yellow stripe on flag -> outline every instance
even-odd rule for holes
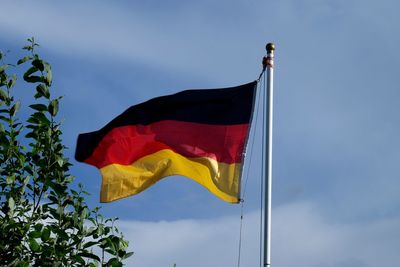
[[[169,149],[164,149],[150,155],[144,156],[130,165],[111,164],[100,169],[102,175],[101,202],[110,202],[122,198],[137,194],[144,190],[163,178],[168,176],[177,175],[184,176],[197,182],[202,185],[218,197],[227,202],[234,203],[239,203],[239,196],[240,176],[242,164],[238,163],[228,164],[224,163],[220,163],[213,159],[207,157],[191,158],[187,158]]]

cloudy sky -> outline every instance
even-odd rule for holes
[[[34,36],[41,45],[39,52],[53,65],[54,90],[64,97],[60,117],[63,121],[64,141],[70,149],[66,152],[74,164],[72,172],[93,195],[87,200],[92,207],[99,205],[100,176],[96,168],[73,161],[76,138],[79,133],[97,130],[128,107],[156,96],[168,94],[191,88],[229,87],[257,79],[266,42],[276,43],[273,191],[272,266],[347,267],[395,266],[400,260],[398,249],[400,245],[400,92],[399,88],[400,42],[400,2],[393,0],[370,1],[340,0],[286,0],[154,1],[16,1],[2,0],[0,16],[0,50],[9,50],[8,59],[16,61],[22,54],[21,48],[28,37]],[[240,206],[224,203],[190,180],[180,177],[169,177],[137,196],[101,206],[105,215],[120,217],[120,224],[135,254],[128,262],[128,266],[158,267],[163,266],[193,267],[208,266],[237,266],[240,213]],[[241,266],[252,267],[259,265],[260,175],[260,127],[252,126],[255,131],[251,162],[247,157],[248,182],[245,196]],[[17,93],[22,100],[31,93],[22,91]]]

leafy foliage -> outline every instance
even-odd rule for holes
[[[39,45],[30,37],[28,45],[23,48],[29,52],[14,65],[4,64],[4,54],[0,52],[0,246],[0,266],[122,266],[123,260],[131,256],[133,252],[127,252],[128,243],[114,225],[115,219],[105,219],[99,212],[99,208],[89,209],[85,202],[86,192],[80,183],[78,192],[70,187],[75,178],[69,174],[70,163],[63,153],[66,147],[62,144],[60,123],[56,121],[61,97],[51,98],[52,74],[51,65],[36,54],[35,48]],[[12,94],[18,76],[8,74],[9,69],[29,65],[23,76],[23,80],[36,88],[34,95],[36,102],[29,106],[32,112],[26,122],[21,122],[17,116],[22,104],[15,100]]]

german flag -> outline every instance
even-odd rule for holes
[[[102,174],[101,202],[109,202],[139,193],[165,177],[175,175],[185,176],[199,183],[222,200],[232,203],[238,203],[240,195],[240,179],[243,162],[243,155],[250,127],[256,87],[256,81],[236,87],[217,89],[187,90],[174,94],[155,98],[131,107],[98,131],[80,134],[78,138],[75,157],[77,161],[84,162],[98,168]]]

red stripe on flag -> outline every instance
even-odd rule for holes
[[[186,157],[209,157],[223,163],[239,163],[242,159],[242,155],[247,136],[249,124],[231,125],[212,125],[169,120],[165,120],[147,125],[140,125],[124,126],[115,128],[106,135],[100,142],[90,157],[85,162],[100,168],[115,163],[123,165],[128,165],[145,156],[156,152],[163,149],[170,149]]]

